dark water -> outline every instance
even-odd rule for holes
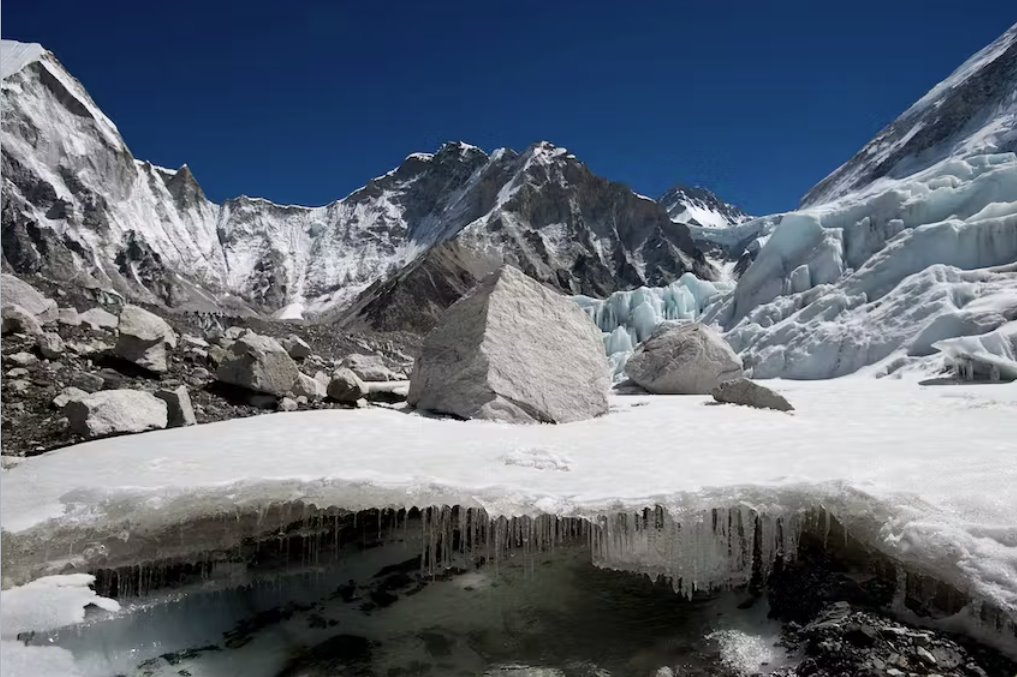
[[[692,603],[678,598],[667,585],[653,584],[644,577],[594,568],[587,549],[575,546],[546,553],[508,555],[499,561],[435,576],[420,572],[417,543],[393,543],[351,554],[321,570],[283,575],[244,586],[196,586],[168,597],[138,601],[121,614],[38,639],[71,650],[87,675],[217,676],[432,675],[654,675],[662,667],[684,666],[688,674],[736,674],[776,667],[784,657],[784,651],[773,646],[780,628],[766,620],[763,601],[744,611],[736,607],[746,598],[732,595]]]

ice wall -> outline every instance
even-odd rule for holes
[[[732,287],[720,282],[702,281],[691,273],[687,273],[668,286],[654,288],[642,287],[635,290],[616,292],[604,300],[581,295],[571,297],[588,315],[603,333],[604,346],[616,380],[622,377],[625,364],[636,345],[648,338],[660,323],[670,321],[697,321],[708,306]]]
[[[864,190],[831,203],[784,215],[738,283],[734,293],[707,311],[705,320],[719,324],[755,378],[824,379],[843,375],[882,361],[920,360],[935,368],[933,343],[954,337],[984,335],[1017,318],[1017,173],[1017,158],[1012,152],[948,159],[905,179],[881,179]],[[1002,343],[986,337],[978,351],[1007,359]]]

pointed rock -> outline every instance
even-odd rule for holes
[[[481,418],[513,422],[541,422],[562,423],[590,418],[607,413],[610,378],[600,333],[579,306],[509,266],[505,266],[482,281],[472,292],[449,308],[426,340],[412,372],[408,401],[418,408],[466,418]]]

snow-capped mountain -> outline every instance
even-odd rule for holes
[[[710,191],[701,187],[688,187],[676,185],[659,197],[658,202],[663,205],[672,220],[679,223],[706,228],[725,228],[739,224],[752,218],[738,207],[723,201]]]
[[[850,159],[809,191],[802,200],[802,207],[808,207],[832,200],[862,188],[880,178],[902,178],[927,168],[949,157],[1017,151],[1017,89],[1013,86],[1017,78],[1017,26],[1013,26],[995,41],[977,53],[902,114]]]
[[[173,171],[135,159],[115,127],[76,80],[41,46],[3,41],[3,264],[17,270],[107,284],[138,298],[180,306],[243,307],[289,316],[334,314],[371,286],[391,278],[439,244],[453,240],[473,258],[507,260],[539,279],[571,293],[603,294],[637,285],[666,283],[689,271],[707,279],[715,273],[682,225],[671,222],[662,206],[591,174],[571,153],[543,141],[519,153],[501,148],[489,155],[468,143],[447,143],[434,153],[414,153],[392,170],[344,198],[319,208],[283,205],[244,196],[217,205],[206,198],[188,166]]]

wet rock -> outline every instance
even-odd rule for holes
[[[12,275],[0,273],[0,297],[5,305],[14,305],[18,306],[34,316],[41,326],[56,321],[58,316],[58,310],[56,302],[46,297],[29,284]]]
[[[283,347],[274,339],[251,332],[247,332],[231,344],[224,359],[217,369],[216,376],[219,381],[238,386],[254,391],[282,397],[291,390],[299,375],[296,364]]]
[[[72,399],[66,405],[63,410],[68,420],[68,425],[73,432],[88,437],[99,437],[122,433],[135,433],[166,427],[168,422],[167,407],[165,402],[146,392],[124,389],[100,391],[79,399]]]
[[[302,360],[310,356],[312,352],[311,347],[302,339],[295,335],[291,335],[282,341],[282,345],[288,354],[295,360]]]
[[[137,306],[128,305],[124,307],[119,320],[119,335],[114,350],[116,355],[138,366],[153,372],[162,373],[167,371],[167,348],[176,346],[176,335],[168,324],[157,315]]]
[[[120,320],[117,316],[101,308],[92,308],[80,314],[80,321],[94,330],[111,330],[117,328]]]
[[[346,368],[340,368],[334,372],[327,388],[327,396],[336,402],[354,404],[366,394],[366,386],[355,373]]]
[[[742,361],[722,336],[706,325],[698,323],[680,325],[661,325],[648,339],[638,346],[625,367],[625,374],[638,385],[652,394],[709,394],[724,381],[742,377]]]
[[[155,396],[166,403],[167,409],[168,427],[183,427],[197,424],[189,393],[185,385],[172,389],[160,389],[155,392]]]
[[[723,382],[713,390],[712,395],[716,402],[735,404],[759,408],[773,409],[780,411],[791,411],[795,408],[782,396],[774,391],[748,379],[742,378]]]
[[[469,419],[478,418],[520,423],[561,423],[591,418],[608,412],[609,371],[599,330],[578,306],[510,266],[505,266],[485,279],[466,296],[447,309],[437,325],[426,338],[411,377],[408,402],[421,409]]]
[[[39,335],[37,339],[37,348],[39,352],[44,358],[52,360],[57,359],[63,355],[65,351],[65,343],[57,333],[47,332]]]
[[[13,304],[4,304],[2,311],[2,334],[18,333],[32,336],[40,334],[43,331],[41,325],[33,314],[17,305]]]

